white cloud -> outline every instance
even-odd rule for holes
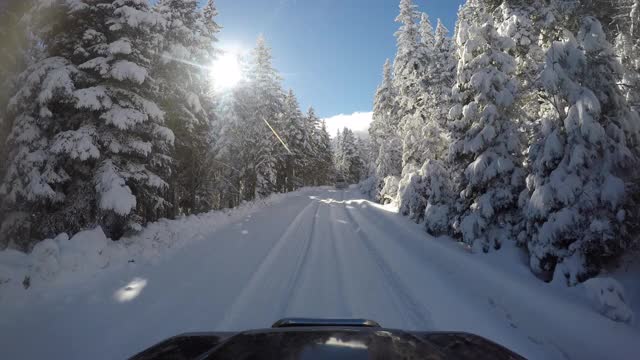
[[[372,121],[373,112],[355,112],[351,114],[340,114],[324,119],[327,125],[327,129],[332,137],[335,137],[337,130],[346,127],[357,133],[366,134]]]

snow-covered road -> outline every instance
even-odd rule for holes
[[[640,353],[640,334],[636,328],[609,320],[593,311],[583,299],[572,291],[555,288],[532,277],[524,262],[506,263],[494,254],[472,255],[463,247],[447,239],[430,239],[421,228],[387,208],[365,200],[357,190],[332,190],[324,188],[291,194],[283,200],[214,231],[205,240],[192,243],[153,264],[137,264],[103,271],[90,281],[63,288],[2,309],[0,315],[0,347],[3,359],[57,358],[62,359],[112,359],[125,358],[162,339],[182,332],[212,330],[236,330],[269,326],[277,319],[288,316],[371,318],[386,327],[427,330],[463,330],[483,335],[533,359],[633,359]]]

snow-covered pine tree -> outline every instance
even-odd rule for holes
[[[380,176],[380,180],[390,176],[399,177],[401,173],[400,166],[402,159],[402,144],[399,138],[395,137],[391,137],[389,140],[382,142],[377,156],[376,165],[376,173],[380,175],[384,174],[384,176]]]
[[[432,138],[422,133],[427,121],[425,109],[433,105],[425,103],[425,93],[429,92],[431,84],[431,79],[434,75],[434,48],[435,44],[434,31],[427,13],[422,13],[419,27],[420,39],[416,56],[420,56],[415,64],[416,68],[410,73],[414,77],[406,79],[416,87],[414,93],[401,92],[401,104],[412,106],[405,108],[405,114],[401,121],[399,130],[403,143],[403,156],[402,160],[403,176],[407,173],[406,167],[413,169],[421,166],[426,159],[433,156],[429,154]],[[411,98],[403,99],[405,95]]]
[[[456,68],[455,49],[452,41],[448,36],[448,31],[439,18],[436,26],[433,56],[433,70],[430,77],[429,91],[423,95],[425,106],[423,110],[426,119],[426,123],[422,130],[422,135],[427,141],[426,147],[429,158],[422,166],[417,174],[418,178],[411,181],[416,183],[413,191],[419,195],[404,201],[415,220],[419,221],[424,218],[426,231],[431,234],[438,235],[448,232],[449,226],[450,202],[453,196],[451,188],[451,177],[444,162],[447,156],[447,149],[450,142],[449,132],[446,126],[447,116],[452,103],[451,96],[451,89],[455,80]]]
[[[163,125],[164,114],[154,102],[148,75],[151,55],[149,43],[153,27],[161,20],[152,13],[147,2],[130,0],[84,2],[49,2],[38,7],[36,33],[45,50],[46,57],[29,67],[19,78],[21,87],[13,97],[9,106],[13,122],[9,143],[10,149],[8,170],[0,187],[4,202],[11,210],[3,218],[1,234],[19,248],[29,248],[32,239],[41,239],[63,231],[72,233],[89,226],[101,225],[109,236],[116,238],[128,229],[137,229],[139,225],[160,215],[167,205],[163,195],[167,187],[164,177],[170,159],[167,155],[173,142],[173,133]]]
[[[402,169],[402,177],[398,182],[398,191],[396,201],[402,213],[417,221],[422,221],[431,191],[428,187],[432,177],[447,173],[443,171],[426,173],[426,166],[436,164],[435,160],[444,158],[449,141],[448,133],[445,127],[445,121],[450,105],[450,91],[453,84],[455,64],[451,41],[447,37],[447,30],[439,20],[435,34],[426,14],[423,14],[420,22],[422,66],[421,85],[426,90],[418,94],[416,110],[412,116],[407,116],[403,119],[401,131],[403,140]],[[449,181],[448,177],[433,181],[433,183],[445,183]]]
[[[330,139],[325,139],[323,134],[326,130],[321,128],[320,120],[311,106],[304,117],[304,139],[303,148],[304,160],[303,168],[299,176],[301,177],[305,185],[324,185],[328,183],[328,178],[327,174],[331,165],[331,153],[329,153],[329,163],[325,162],[327,154],[322,153],[329,150],[324,145],[330,145]],[[322,143],[327,140],[327,144]]]
[[[640,0],[628,0],[619,2],[615,17],[618,21],[615,28],[618,32],[615,36],[615,44],[616,52],[624,66],[624,71],[621,83],[622,90],[629,104],[633,107],[636,112],[640,112]],[[609,39],[613,35],[608,34]]]
[[[401,0],[399,6],[400,12],[396,19],[401,25],[395,35],[397,39],[397,51],[393,65],[393,85],[397,92],[398,103],[397,116],[401,123],[406,116],[414,115],[416,108],[416,102],[423,89],[421,82],[423,73],[423,57],[421,52],[423,48],[420,41],[420,34],[418,20],[421,16],[412,0]]]
[[[248,85],[246,79],[242,79],[231,91],[219,94],[216,111],[218,121],[214,122],[214,131],[217,135],[212,151],[214,155],[214,161],[216,168],[217,208],[229,208],[239,205],[241,201],[251,197],[246,192],[246,177],[249,172],[250,164],[249,157],[251,148],[247,140],[247,135],[243,126],[245,106],[250,100],[248,93]]]
[[[503,1],[499,8],[493,12],[498,32],[502,36],[510,38],[514,41],[514,46],[510,52],[515,61],[515,70],[514,75],[519,84],[519,88],[509,115],[512,121],[517,123],[522,134],[522,149],[527,149],[539,136],[542,124],[541,119],[545,118],[547,113],[553,110],[551,105],[541,97],[541,87],[539,81],[545,60],[545,48],[550,47],[550,39],[557,30],[555,22],[554,6],[545,1],[535,1],[518,2]],[[525,226],[523,216],[519,231],[518,244],[522,246],[525,240],[522,230]],[[526,190],[524,190],[518,204],[522,212],[524,211]],[[527,161],[523,163],[526,172],[530,171],[531,164]]]
[[[450,108],[451,99],[451,89],[454,83],[456,72],[456,65],[455,48],[452,39],[448,37],[449,31],[438,18],[435,34],[435,38],[433,54],[433,63],[435,68],[431,74],[429,90],[426,94],[434,99],[425,101],[432,105],[427,109],[431,109],[428,117],[428,123],[433,123],[442,130],[446,130],[446,125],[447,115]],[[434,158],[440,158],[443,154],[436,153]]]
[[[384,203],[389,202],[397,196],[397,183],[402,171],[402,142],[399,129],[400,125],[398,94],[394,86],[391,64],[387,58],[383,70],[383,80],[376,93],[374,103],[373,120],[369,132],[371,139],[372,158],[374,158],[375,181],[369,194],[375,200]],[[395,184],[392,186],[385,186],[388,184]]]
[[[343,176],[349,183],[356,183],[360,181],[364,174],[364,165],[360,156],[360,151],[358,147],[359,143],[352,130],[345,127],[339,135],[339,140],[337,141],[336,156],[336,163],[335,165],[337,173]]]
[[[11,128],[11,117],[7,115],[7,108],[9,100],[17,86],[17,76],[28,66],[37,60],[37,49],[34,45],[34,39],[29,36],[29,12],[33,6],[33,0],[8,0],[0,4],[0,42],[0,86],[0,180],[4,175],[7,163],[7,144],[6,140]]]
[[[369,138],[364,136],[358,135],[356,138],[356,145],[359,152],[359,156],[361,161],[361,174],[358,181],[361,181],[369,177],[372,171],[375,171],[370,167],[371,163],[371,142]]]
[[[246,144],[241,149],[245,158],[242,162],[243,172],[243,180],[242,191],[244,200],[250,200],[258,196],[265,196],[275,191],[276,181],[276,170],[278,158],[287,152],[269,127],[270,126],[276,131],[281,128],[280,120],[282,116],[284,95],[281,85],[281,78],[277,71],[273,68],[271,50],[265,42],[264,37],[259,36],[246,71],[247,81],[236,92],[237,113],[240,118],[236,125],[243,127],[237,131],[245,132],[242,141]]]
[[[373,119],[369,131],[372,144],[372,156],[375,160],[376,174],[378,185],[380,187],[384,178],[388,176],[399,176],[401,172],[402,161],[401,144],[398,137],[398,133],[399,119],[397,115],[397,95],[393,83],[392,67],[390,61],[387,59],[384,65],[383,72],[383,80],[376,92],[373,110]],[[391,155],[388,151],[392,151]]]
[[[526,236],[532,270],[547,279],[557,276],[564,276],[569,284],[574,284],[596,274],[609,261],[616,258],[627,249],[631,241],[627,216],[637,206],[629,195],[625,180],[629,179],[631,166],[638,163],[637,151],[639,117],[630,108],[617,84],[622,74],[622,69],[599,21],[589,16],[575,19],[575,10],[563,15],[570,20],[563,19],[558,26],[577,24],[577,29],[561,28],[557,39],[547,51],[545,66],[541,81],[555,110],[544,121],[541,137],[529,150],[533,165],[526,182],[530,193],[526,209],[528,223]]]
[[[318,177],[318,183],[321,185],[325,185],[332,184],[335,173],[334,162],[334,155],[331,143],[331,138],[328,132],[325,121],[322,121],[319,132],[319,138],[317,150],[318,157],[317,158],[319,168],[322,169]]]
[[[278,191],[285,192],[294,190],[299,185],[295,183],[302,174],[307,160],[306,155],[306,140],[304,117],[300,110],[298,100],[291,89],[284,98],[282,118],[280,120],[280,135],[285,142],[289,150],[284,152],[282,157],[279,158],[278,175]]]
[[[422,120],[416,113],[420,96],[424,89],[422,81],[424,73],[423,52],[424,48],[420,39],[420,28],[418,22],[421,18],[421,14],[412,0],[401,0],[399,6],[400,12],[395,21],[401,24],[399,30],[394,34],[397,40],[397,50],[393,65],[393,86],[397,93],[396,98],[397,105],[395,116],[398,120],[398,127],[397,131],[403,145],[403,159],[408,158],[404,153],[409,153],[413,151],[413,143],[417,135],[411,132],[411,127],[407,123],[419,122]],[[408,142],[405,150],[405,142]]]
[[[223,166],[215,161],[215,143],[219,140],[220,120],[216,111],[218,104],[217,94],[214,90],[214,85],[208,69],[199,67],[197,83],[192,92],[198,95],[199,101],[207,120],[198,124],[208,133],[199,136],[196,159],[200,158],[196,174],[200,179],[195,185],[197,201],[197,211],[204,211],[216,208],[218,199],[220,195],[218,176]],[[196,30],[197,34],[196,38],[198,46],[194,49],[193,54],[196,64],[209,64],[211,60],[219,55],[220,51],[217,47],[218,40],[217,36],[221,28],[216,21],[218,13],[214,0],[208,0],[199,11]],[[191,105],[197,107],[197,102]]]
[[[445,157],[449,141],[446,126],[446,118],[451,105],[451,91],[454,81],[456,63],[452,41],[447,36],[448,31],[438,18],[436,31],[433,41],[433,47],[427,51],[430,65],[425,76],[425,81],[429,88],[421,96],[423,105],[419,112],[424,120],[422,128],[417,130],[422,139],[420,143],[420,151],[423,155],[424,159],[418,166],[422,166],[426,159],[440,160]]]
[[[213,45],[218,27],[213,18],[216,12],[212,1],[208,2],[203,10],[198,10],[198,0],[160,0],[156,6],[156,11],[163,19],[164,26],[159,41],[161,48],[157,62],[154,67],[154,78],[158,87],[159,103],[166,114],[165,118],[168,126],[176,134],[175,149],[173,155],[175,160],[173,173],[170,181],[173,207],[172,216],[181,213],[190,213],[207,210],[210,202],[207,188],[212,179],[210,171],[213,165],[210,160],[210,150],[212,141],[211,120],[213,114],[205,110],[203,103],[212,100],[210,95],[212,86],[206,68],[217,53]]]
[[[518,222],[517,199],[524,184],[524,172],[519,168],[521,152],[517,125],[510,117],[511,108],[517,92],[517,85],[514,78],[515,62],[509,52],[514,46],[513,40],[499,35],[496,30],[492,14],[495,9],[482,0],[470,0],[462,8],[457,28],[456,39],[459,59],[456,82],[453,93],[457,101],[449,113],[452,142],[449,151],[449,167],[454,179],[454,189],[459,196],[456,202],[453,227],[454,235],[462,237],[463,241],[485,251],[499,247],[502,241],[513,236],[512,226]]]
[[[430,139],[425,145],[425,149],[429,159],[437,160],[442,159],[446,156],[446,147],[449,142],[446,124],[447,115],[451,106],[451,89],[454,83],[456,72],[456,60],[453,41],[447,36],[449,32],[438,18],[435,36],[432,58],[433,68],[429,74],[429,91],[425,93],[423,102],[425,105],[423,111],[426,122],[425,126],[422,130],[423,137]]]
[[[340,129],[337,129],[335,138],[333,138],[332,143],[332,145],[335,150],[335,155],[336,165],[338,162],[338,160],[341,156],[340,151],[341,149],[342,133]]]

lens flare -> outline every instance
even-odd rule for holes
[[[242,70],[239,59],[239,55],[234,52],[226,52],[220,56],[211,64],[210,70],[210,74],[215,89],[219,91],[227,90],[233,88],[242,78]]]

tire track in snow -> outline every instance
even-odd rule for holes
[[[345,296],[344,277],[348,275],[343,272],[344,266],[340,264],[335,245],[337,237],[333,228],[335,215],[333,215],[335,206],[332,202],[331,193],[327,193],[319,200],[320,206],[316,215],[315,227],[311,235],[311,243],[309,247],[308,254],[301,267],[299,276],[291,292],[290,299],[283,316],[308,316],[331,317],[349,317],[352,313]]]
[[[415,329],[427,329],[431,323],[431,317],[430,312],[421,305],[413,296],[409,290],[398,276],[392,269],[372,243],[370,238],[363,232],[361,226],[355,219],[347,206],[348,205],[345,201],[345,211],[352,225],[358,227],[353,229],[362,242],[365,248],[383,275],[390,291],[404,305],[399,307],[399,312],[402,313],[407,321],[414,324]]]
[[[453,283],[466,283],[468,278],[466,273],[450,269],[451,261],[447,264],[442,257],[446,251],[450,251],[452,247],[443,247],[438,256],[434,256],[435,252],[429,252],[425,246],[426,242],[416,242],[409,240],[426,236],[422,232],[416,231],[417,227],[409,226],[400,226],[386,227],[380,225],[393,219],[370,207],[368,210],[359,215],[368,220],[371,219],[369,228],[373,228],[378,232],[392,239],[397,237],[398,233],[389,229],[401,230],[406,241],[395,241],[394,245],[409,257],[419,263],[430,264],[432,270],[439,270],[438,274],[445,275]],[[496,319],[501,319],[501,325],[508,325],[510,332],[519,333],[527,337],[529,341],[539,346],[543,346],[552,350],[551,352],[561,354],[564,359],[569,359],[567,353],[546,336],[543,332],[530,328],[529,324],[519,322],[511,312],[519,307],[512,304],[527,304],[517,297],[510,299],[510,308],[498,303],[491,297],[500,292],[487,290],[494,286],[494,282],[484,282],[481,287],[474,286],[454,289],[458,297],[464,297],[488,298],[490,308]],[[456,251],[452,254],[456,257],[469,255]],[[414,225],[405,218],[398,217],[399,221]],[[504,280],[500,275],[484,277],[491,279],[496,278]],[[486,269],[491,275],[496,269]],[[484,321],[496,325],[490,321],[495,320],[490,318]],[[431,244],[440,247],[437,242]],[[502,284],[495,287],[505,286]]]
[[[329,216],[328,221],[330,222],[329,226],[330,228],[331,246],[334,256],[337,273],[341,275],[337,279],[340,297],[342,298],[341,304],[343,304],[345,310],[349,316],[353,316],[354,312],[353,299],[350,295],[351,291],[348,290],[345,279],[349,274],[347,275],[344,257],[345,252],[344,247],[339,245],[335,217],[335,206],[329,206]],[[343,242],[346,239],[342,239]]]
[[[343,208],[355,235],[360,240],[360,244],[370,256],[366,258],[370,259],[377,270],[382,273],[381,279],[383,284],[387,290],[387,294],[391,301],[395,310],[395,313],[402,317],[405,323],[409,323],[414,321],[414,317],[410,316],[407,312],[408,307],[401,297],[398,291],[396,291],[393,281],[388,275],[388,271],[385,271],[385,267],[381,266],[381,261],[371,250],[368,245],[368,240],[366,236],[362,231],[359,225],[355,223],[353,217],[348,212],[346,208],[346,204],[342,201]],[[361,253],[362,257],[367,254]]]
[[[240,292],[221,322],[219,328],[229,329],[233,328],[233,323],[243,309],[251,305],[253,300],[252,293],[256,292],[263,277],[271,275],[269,269],[277,260],[280,254],[293,233],[298,229],[303,222],[308,216],[309,210],[315,208],[314,214],[316,214],[319,206],[319,201],[312,201],[306,205],[288,226],[253,272],[249,280]]]
[[[321,205],[320,201],[315,200],[311,203],[317,203],[316,209],[314,213],[313,219],[307,240],[304,246],[304,250],[302,256],[299,256],[293,271],[293,278],[290,279],[287,287],[285,301],[281,302],[281,307],[279,311],[280,318],[285,317],[295,296],[296,292],[295,292],[299,287],[300,275],[303,270],[303,267],[306,265],[310,250],[315,234],[315,230],[318,220],[318,215]]]

